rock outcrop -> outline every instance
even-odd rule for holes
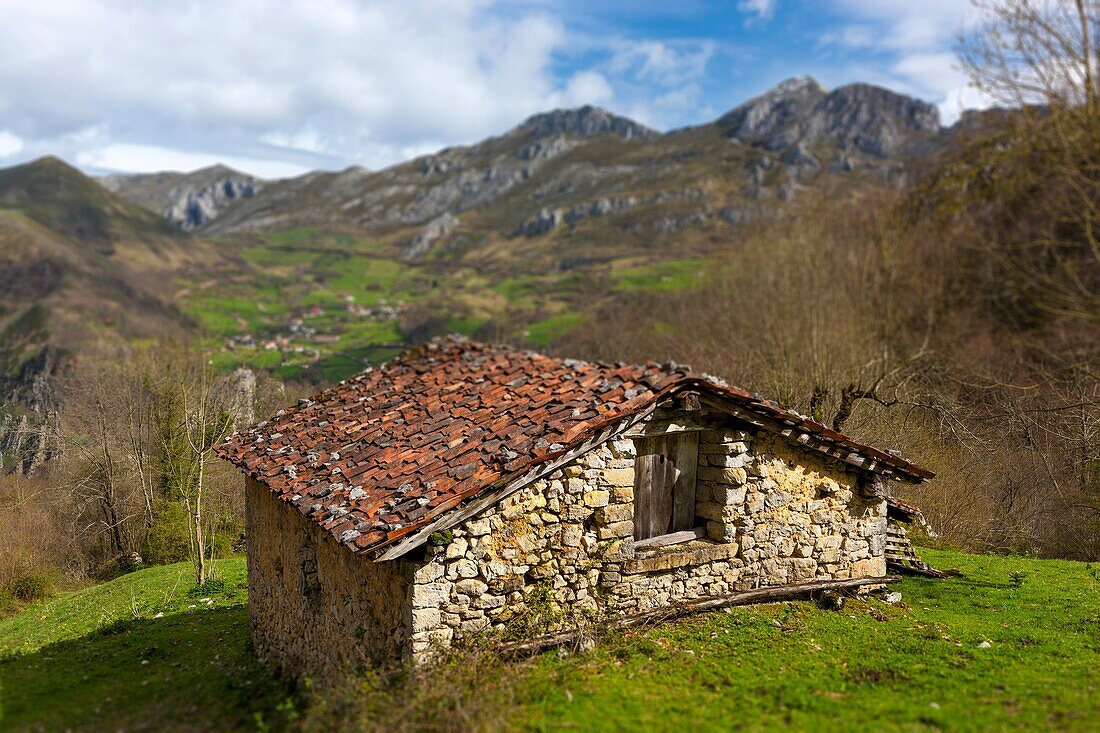
[[[449,236],[459,224],[459,219],[449,212],[445,212],[427,223],[412,239],[405,252],[406,259],[410,260],[418,258],[428,253],[436,242]]]
[[[534,115],[520,125],[518,129],[527,129],[532,137],[543,137],[562,134],[575,136],[588,137],[607,134],[615,135],[624,139],[649,138],[658,136],[660,132],[632,120],[589,105],[572,109],[560,109]]]
[[[843,150],[857,151],[878,159],[903,154],[909,146],[927,136],[937,134],[940,130],[938,109],[931,104],[868,84],[852,84],[827,92],[811,77],[798,77],[784,82],[767,92],[733,109],[715,122],[732,138],[759,145],[768,150],[779,150],[798,145],[836,144]]]
[[[112,175],[99,179],[102,185],[131,202],[161,214],[174,225],[185,231],[191,231],[208,223],[230,206],[255,196],[263,187],[262,180],[221,165],[186,173],[164,173],[133,175]]]

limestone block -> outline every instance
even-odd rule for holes
[[[883,555],[885,548],[885,535],[881,534],[877,534],[871,536],[868,540],[868,551],[870,555],[877,556]]]
[[[481,595],[487,591],[488,585],[480,580],[473,578],[466,578],[456,582],[455,586],[458,592],[462,593],[471,597],[476,597]]]
[[[609,505],[596,509],[594,514],[597,521],[604,524],[609,524],[633,519],[633,506],[626,504],[607,504]]]
[[[448,559],[456,559],[462,557],[466,554],[469,544],[466,539],[459,537],[454,539],[451,543],[446,546],[445,557]]]
[[[745,501],[747,492],[745,486],[717,485],[711,493],[715,502],[728,506],[741,504]]]
[[[601,451],[591,451],[582,458],[583,462],[588,468],[597,469],[603,469],[607,466],[600,452]]]
[[[431,561],[424,564],[415,571],[414,578],[414,583],[423,584],[431,583],[443,577],[444,573],[444,567],[442,563],[437,561]]]
[[[634,532],[634,524],[632,520],[621,521],[602,526],[597,529],[597,535],[599,540],[604,540],[620,538],[632,537]]]
[[[706,525],[707,537],[712,540],[719,542],[729,542],[736,538],[736,528],[726,522],[708,521]]]
[[[480,519],[472,519],[467,522],[465,528],[467,533],[472,536],[481,536],[489,534],[490,530],[490,521],[486,518]]]
[[[724,505],[710,502],[697,502],[696,507],[696,515],[703,518],[716,522],[722,522],[725,518],[725,511],[726,507]]]
[[[748,479],[747,471],[744,468],[735,467],[726,469],[723,473],[723,479],[726,484],[739,485],[746,483]]]
[[[603,552],[602,559],[606,562],[614,563],[634,558],[633,533],[633,524],[631,521],[631,529],[629,534],[623,535],[621,540],[614,540],[608,543]]]
[[[561,544],[566,547],[576,547],[580,546],[583,533],[582,528],[576,524],[567,524],[562,526],[561,539]]]
[[[620,503],[632,503],[634,499],[633,485],[627,486],[617,486],[613,487],[609,490],[611,502]]]
[[[411,593],[411,604],[413,608],[420,608],[437,607],[443,604],[448,600],[450,588],[450,584],[443,582],[417,584],[412,586]]]
[[[476,563],[469,559],[463,558],[454,563],[453,568],[458,577],[463,578],[475,578],[478,574],[478,568]]]
[[[441,625],[441,611],[437,608],[413,608],[412,613],[413,629],[417,631],[434,629]]]
[[[792,538],[788,537],[781,540],[778,546],[778,554],[782,557],[789,557],[794,554],[795,544]]]
[[[574,494],[574,495],[583,493],[587,483],[581,478],[570,478],[565,481],[565,489],[568,494]]]
[[[484,617],[477,617],[461,623],[459,630],[464,636],[468,636],[476,634],[488,627],[489,623],[489,619]]]
[[[562,469],[565,477],[572,479],[580,477],[584,471],[581,466],[574,463],[566,466]]]
[[[620,468],[616,469],[608,469],[603,472],[602,476],[603,482],[611,486],[620,487],[628,487],[633,488],[634,480],[634,472],[632,468]]]
[[[809,580],[816,576],[817,564],[812,558],[791,558],[788,562],[788,575],[790,582],[799,582]]]
[[[585,505],[591,507],[604,507],[609,503],[610,495],[608,491],[602,490],[593,490],[584,494],[583,499]]]
[[[861,560],[852,563],[851,568],[851,577],[855,578],[866,577],[881,577],[886,575],[886,565],[884,557],[875,557]]]
[[[577,522],[584,521],[591,513],[591,509],[582,505],[573,504],[566,507],[564,511],[561,515],[563,520],[567,522]]]

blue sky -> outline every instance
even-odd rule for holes
[[[152,0],[0,0],[0,167],[54,153],[90,172],[188,170],[220,161],[269,178],[356,165],[378,168],[448,145],[470,143],[504,131],[531,114],[557,107],[595,104],[662,129],[704,123],[790,76],[809,74],[829,88],[859,80],[880,84],[939,104],[945,123],[955,120],[960,109],[982,104],[953,65],[954,37],[974,17],[966,0],[749,0],[664,2],[573,0],[183,0],[168,3]]]

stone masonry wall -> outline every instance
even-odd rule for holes
[[[410,565],[401,561],[375,563],[352,553],[293,508],[282,503],[261,482],[246,479],[246,520],[250,634],[259,657],[293,679],[309,678],[321,684],[338,679],[344,670],[395,659],[407,653],[408,608]]]
[[[412,612],[411,651],[418,656],[437,644],[489,630],[511,635],[528,630],[533,616],[548,624],[541,631],[576,622],[576,615],[595,616],[634,612],[680,600],[821,578],[877,577],[884,575],[885,501],[860,496],[858,475],[839,462],[791,445],[768,433],[716,428],[700,433],[696,504],[697,524],[707,527],[707,538],[663,548],[635,550],[633,536],[634,442],[626,439],[609,442],[447,532],[435,534],[408,592]]]

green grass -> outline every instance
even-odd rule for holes
[[[705,614],[638,631],[609,635],[591,653],[562,656],[555,650],[470,683],[469,688],[485,691],[462,701],[460,713],[493,703],[510,707],[485,719],[508,719],[519,729],[546,730],[928,730],[1097,730],[1100,726],[1100,569],[1077,563],[926,550],[921,553],[937,567],[958,567],[965,576],[942,581],[912,577],[893,587],[903,593],[903,604],[889,607],[880,600],[850,601],[842,611],[827,611],[809,603],[780,604]],[[248,649],[243,560],[231,559],[219,564],[225,587],[205,604],[191,592],[188,565],[154,568],[38,604],[0,623],[0,728],[29,729],[215,729],[251,727],[256,714],[277,723],[286,711],[286,694],[254,660]],[[434,677],[429,688],[443,688],[449,680]]]
[[[642,729],[761,730],[915,730],[1100,729],[1100,572],[1081,563],[967,555],[927,550],[922,555],[939,567],[959,567],[966,577],[943,581],[911,577],[899,585],[905,608],[893,608],[875,600],[837,612],[821,610],[809,604],[784,604],[703,615],[634,635],[613,639],[579,661],[545,654],[524,681],[529,691],[521,716],[538,730],[579,727],[594,730]],[[1027,573],[1021,588],[1012,588],[1011,573]]]
[[[256,712],[275,720],[285,693],[253,657],[247,637],[246,583],[243,557],[218,562],[221,591],[196,592],[190,564],[163,566],[130,574],[100,585],[35,604],[15,617],[0,621],[0,730],[101,730],[105,729],[212,730],[253,727]]]
[[[701,284],[708,268],[714,266],[710,261],[699,259],[674,259],[655,263],[612,270],[611,276],[615,283],[613,288],[614,292],[641,291],[673,291],[689,289]]]
[[[526,340],[543,347],[554,341],[580,325],[585,321],[585,315],[578,313],[566,312],[529,325],[525,331],[524,336]]]
[[[316,236],[316,229],[313,227],[302,227],[289,230],[265,232],[262,236],[268,243],[277,245],[286,246],[305,244],[311,241]]]

